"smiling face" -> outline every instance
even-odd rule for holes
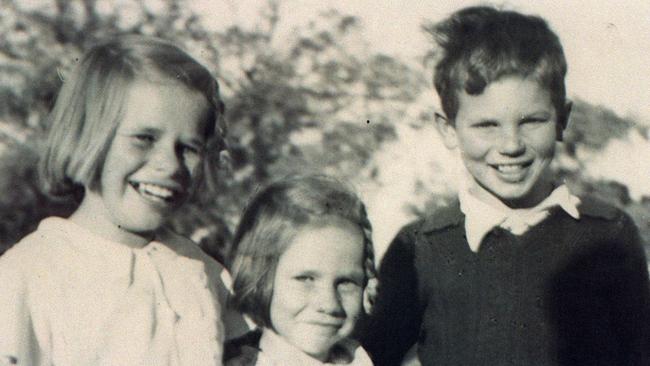
[[[336,221],[325,225],[304,227],[294,238],[279,260],[276,271],[270,308],[270,319],[276,333],[307,354],[322,361],[326,360],[332,346],[342,339],[350,335],[362,310],[362,297],[365,280],[363,236],[359,228],[348,222]]]
[[[124,114],[105,158],[101,173],[100,188],[96,191],[87,188],[79,211],[93,217],[93,228],[111,239],[128,243],[140,236],[149,234],[159,228],[174,210],[178,208],[188,197],[200,172],[205,141],[204,131],[208,110],[208,103],[204,96],[175,82],[163,84],[135,80],[130,88],[126,101]]]
[[[464,165],[472,176],[474,181],[481,189],[472,191],[487,202],[495,197],[506,205],[513,208],[532,207],[545,198],[550,192],[552,186],[548,172],[548,168],[555,154],[555,144],[560,138],[565,125],[564,121],[558,121],[557,112],[552,103],[549,92],[535,80],[514,76],[500,79],[489,84],[481,95],[469,95],[463,91],[459,93],[459,109],[453,126],[447,120],[439,121],[438,125],[448,148],[459,148]]]

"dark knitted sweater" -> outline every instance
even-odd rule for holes
[[[257,361],[258,356],[261,351],[259,348],[259,344],[262,334],[261,330],[258,329],[247,333],[240,337],[226,342],[224,348],[223,362],[224,366],[254,366]]]
[[[470,251],[465,235],[464,218],[457,205],[440,211],[433,216],[405,227],[394,240],[384,257],[379,273],[380,290],[373,315],[365,323],[362,330],[362,343],[378,365],[398,365],[408,349],[417,342],[421,365],[497,365],[650,365],[650,342],[648,329],[650,321],[650,287],[645,256],[636,227],[630,219],[620,211],[602,203],[584,200],[579,209],[582,217],[577,221],[560,209],[553,210],[548,218],[520,237],[498,228],[485,235],[478,253]]]

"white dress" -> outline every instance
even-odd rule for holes
[[[206,255],[192,242],[167,230],[162,231],[153,242],[137,250],[102,238],[66,219],[52,217],[42,221],[37,230],[28,236],[0,257],[0,364],[41,365],[220,365],[225,331],[222,319],[229,284],[226,270]]]

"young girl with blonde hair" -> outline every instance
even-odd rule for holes
[[[10,364],[33,365],[220,365],[225,332],[223,319],[228,291],[224,281],[227,275],[223,267],[201,252],[195,244],[167,229],[165,223],[193,192],[210,162],[206,156],[207,146],[222,140],[224,132],[222,117],[223,107],[216,82],[207,69],[177,47],[159,39],[128,35],[97,46],[84,56],[64,83],[51,114],[51,130],[42,161],[42,175],[48,191],[55,195],[74,195],[82,198],[79,206],[69,218],[50,217],[43,220],[36,231],[23,239],[0,258],[0,360]]]

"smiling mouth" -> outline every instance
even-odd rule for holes
[[[179,191],[162,186],[157,184],[149,183],[130,182],[131,186],[144,198],[155,203],[163,203],[167,204],[172,203],[178,199],[181,194]]]
[[[502,164],[491,164],[490,166],[498,172],[500,176],[509,181],[518,181],[524,178],[529,168],[532,164],[532,162],[526,162],[522,163]]]
[[[319,328],[326,332],[334,332],[338,331],[342,326],[343,328],[343,323],[337,322],[309,322],[307,323],[311,325]]]

